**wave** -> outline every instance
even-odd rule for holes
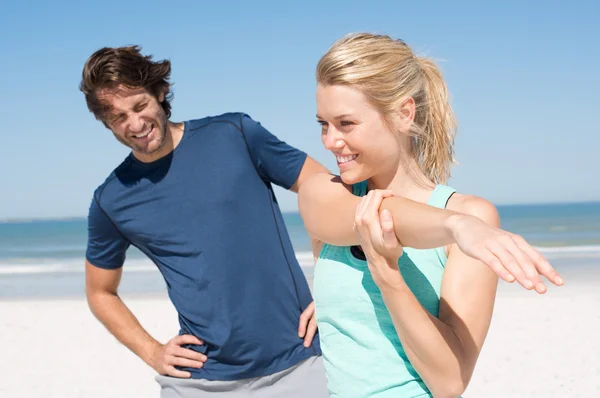
[[[0,276],[7,275],[40,274],[67,273],[84,273],[84,264],[82,259],[69,259],[65,260],[55,259],[21,259],[8,262],[0,262]],[[536,248],[549,259],[556,257],[572,256],[573,257],[600,257],[600,245],[591,245],[587,246],[540,247]],[[157,268],[149,259],[131,259],[126,261],[124,268],[124,273],[151,272],[157,272]],[[309,271],[314,265],[313,255],[312,252],[297,252],[296,257],[301,267]]]
[[[69,259],[65,260],[55,259],[21,259],[8,262],[0,262],[0,275],[39,274],[66,273],[83,273],[85,269],[83,259]],[[134,259],[127,260],[123,268],[125,273],[150,272],[158,271],[156,265],[148,259]],[[297,252],[296,257],[302,268],[311,268],[314,264],[312,252]]]
[[[545,254],[571,253],[600,253],[600,245],[584,245],[580,246],[569,246],[547,247],[537,247],[536,249],[542,253]]]

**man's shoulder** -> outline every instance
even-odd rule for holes
[[[242,128],[242,122],[244,118],[249,118],[248,114],[241,112],[228,112],[221,114],[203,117],[203,118],[189,120],[186,122],[191,130],[198,130],[206,128],[217,127],[227,124],[235,126],[240,132]]]
[[[93,197],[99,204],[102,197],[107,187],[113,184],[118,183],[118,175],[126,172],[131,169],[132,162],[131,161],[131,155],[128,155],[116,168],[115,167],[99,186],[94,190]]]

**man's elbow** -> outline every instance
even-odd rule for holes
[[[114,298],[118,298],[118,294],[111,290],[86,285],[86,300],[89,308],[92,313],[95,317],[99,319],[101,318],[105,308],[109,307],[111,302]]]
[[[86,298],[88,306],[93,313],[95,313],[96,309],[100,306],[103,301],[102,298],[103,298],[103,294],[95,290],[88,287],[86,287]]]

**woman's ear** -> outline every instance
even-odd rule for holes
[[[408,132],[414,120],[416,111],[416,105],[414,99],[411,97],[406,98],[408,99],[403,100],[399,107],[398,114],[398,119],[399,117],[398,124],[399,128],[404,132]]]

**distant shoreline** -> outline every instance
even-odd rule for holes
[[[0,224],[22,224],[40,222],[47,222],[70,221],[86,221],[87,217],[83,216],[76,216],[70,217],[50,217],[28,218],[24,217],[18,218],[10,218],[0,219]]]
[[[76,221],[85,221],[88,216],[51,216],[49,217],[9,217],[0,219],[0,224],[20,224],[40,222]],[[592,201],[570,202],[551,202],[529,203],[496,204],[496,205],[499,210],[511,208],[525,208],[553,206],[560,207],[578,205],[600,205],[600,200],[596,200]],[[289,211],[282,211],[283,215],[290,214],[299,214],[298,211]]]

